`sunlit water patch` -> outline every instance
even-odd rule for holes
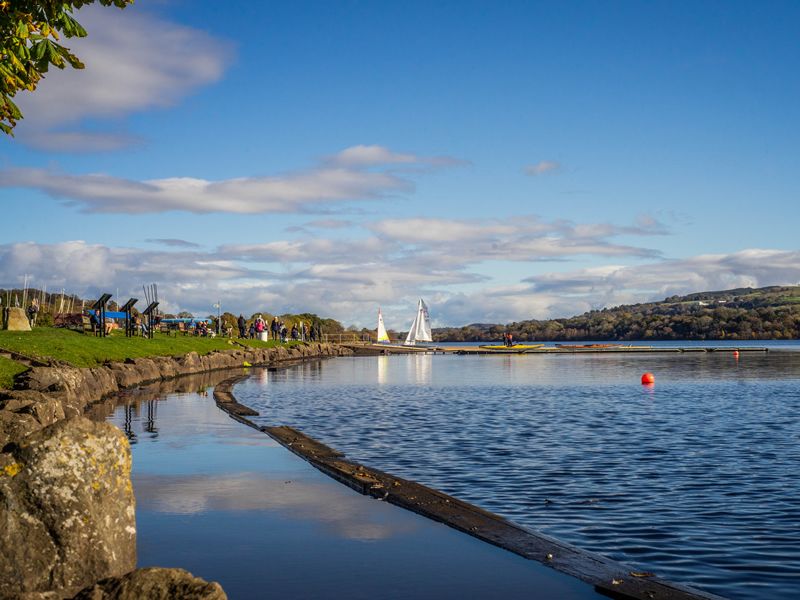
[[[800,590],[800,419],[800,352],[745,353],[737,360],[728,352],[715,354],[492,356],[413,355],[332,360],[262,373],[236,387],[236,397],[261,412],[260,423],[293,425],[361,462],[428,484],[543,532],[669,578],[733,598],[795,598]],[[657,376],[654,387],[642,387],[639,376],[648,370]]]

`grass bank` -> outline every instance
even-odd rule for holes
[[[13,383],[13,380],[15,376],[25,371],[27,368],[26,366],[13,360],[2,357],[0,357],[0,389],[10,388]]]
[[[226,338],[209,338],[180,335],[176,337],[158,334],[152,339],[137,337],[128,338],[116,331],[105,339],[64,329],[43,327],[29,332],[0,331],[0,349],[15,352],[28,357],[43,359],[52,358],[67,362],[77,367],[92,367],[108,361],[119,361],[129,358],[182,355],[192,351],[202,355],[218,350],[232,349],[238,343],[255,348],[264,348],[279,345],[277,341],[264,342],[256,340],[230,340]],[[0,359],[0,389],[11,387],[14,376],[26,369],[24,365],[8,359]]]

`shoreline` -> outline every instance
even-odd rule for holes
[[[0,531],[0,597],[15,597],[28,593],[45,593],[67,598],[108,578],[142,577],[153,583],[160,578],[192,576],[167,570],[147,571],[136,568],[135,503],[130,475],[130,444],[118,427],[86,418],[91,406],[117,393],[150,383],[253,365],[275,365],[285,362],[351,354],[347,350],[331,344],[305,344],[288,347],[217,351],[201,356],[194,352],[179,356],[162,356],[132,359],[91,368],[79,368],[60,364],[33,367],[16,378],[13,390],[0,390],[0,521],[9,524]]]
[[[346,459],[344,454],[289,426],[259,426],[245,417],[259,413],[236,400],[232,388],[251,374],[229,378],[215,386],[214,397],[218,407],[236,420],[264,433],[330,477],[362,494],[394,504],[526,558],[540,563],[592,585],[603,594],[613,597],[641,600],[720,600],[720,596],[660,578],[650,573],[635,572],[621,563],[518,525],[500,516],[421,484]]]

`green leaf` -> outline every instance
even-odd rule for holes
[[[38,62],[42,60],[48,52],[48,47],[51,41],[44,39],[37,43],[32,46],[31,51],[31,59]]]

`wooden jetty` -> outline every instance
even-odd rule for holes
[[[488,348],[477,346],[449,346],[445,343],[438,345],[416,346],[408,346],[362,342],[350,342],[341,344],[353,350],[355,354],[360,356],[425,353],[432,354],[480,355],[501,354],[567,354],[650,353],[732,353],[736,350],[740,353],[747,352],[768,352],[768,348],[764,347],[704,346],[677,346],[673,347],[659,346],[639,346],[629,345],[597,346],[563,346],[519,347]]]

